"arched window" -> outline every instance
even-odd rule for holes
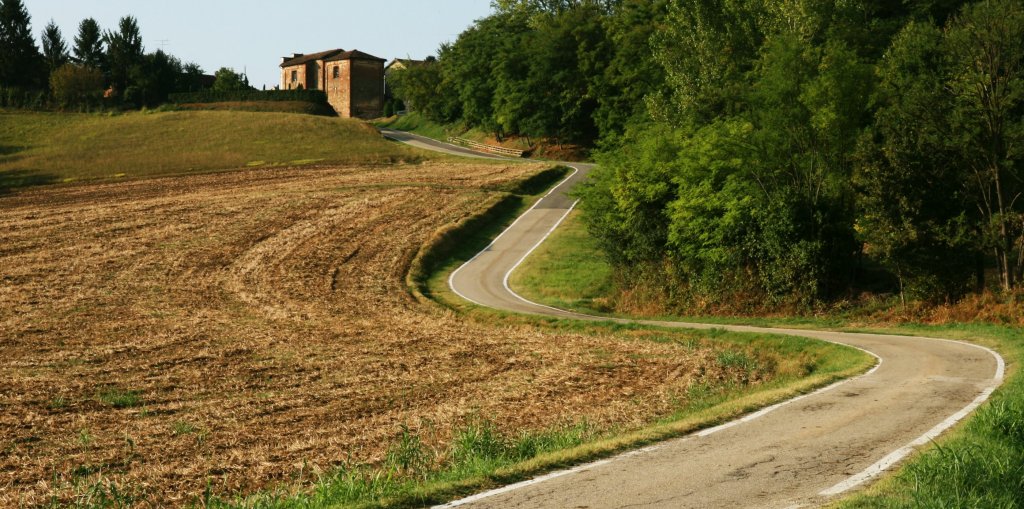
[[[333,78],[336,79],[340,77],[340,66],[334,66],[333,69]]]

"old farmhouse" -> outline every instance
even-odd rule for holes
[[[367,119],[379,117],[383,109],[384,77],[384,64],[385,60],[357,50],[345,51],[341,49],[335,49],[312,54],[294,54],[290,57],[283,57],[281,63],[281,89],[288,90],[295,89],[322,90],[326,92],[329,103],[341,117],[349,118],[353,117]]]

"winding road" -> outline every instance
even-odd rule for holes
[[[565,194],[584,177],[593,165],[575,164],[577,170],[507,228],[492,244],[453,273],[448,284],[457,295],[479,305],[509,311],[595,321],[610,320],[691,329],[719,328],[734,331],[804,336],[852,346],[874,355],[879,363],[868,373],[744,416],[740,419],[677,439],[451,502],[441,507],[508,508],[740,507],[781,508],[816,506],[868,483],[919,447],[931,441],[983,403],[1004,378],[1004,360],[994,351],[972,344],[932,338],[640,320],[624,320],[586,315],[533,303],[515,293],[508,285],[509,274],[562,222],[576,203]],[[412,139],[419,147],[462,155],[463,149],[424,138],[385,132],[385,137]]]

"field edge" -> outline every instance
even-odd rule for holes
[[[545,473],[610,457],[659,442],[682,437],[726,422],[865,373],[876,365],[877,359],[847,345],[807,339],[834,348],[831,355],[818,360],[825,362],[836,362],[840,352],[847,354],[846,363],[832,371],[772,384],[728,399],[711,407],[574,447],[546,454],[503,468],[491,475],[434,485],[426,485],[405,497],[385,501],[371,507],[415,507],[424,504],[442,503],[464,496],[525,480]],[[411,267],[406,280],[410,293],[423,304],[466,315],[476,320],[515,319],[539,325],[571,324],[575,327],[647,329],[673,331],[680,330],[638,325],[626,326],[520,315],[482,307],[459,299],[448,287],[448,278],[453,271],[487,245],[524,211],[542,197],[542,192],[531,196],[506,195],[493,199],[481,206],[479,212],[456,223],[444,226],[424,245]],[[454,249],[450,243],[454,239],[476,238],[477,250]]]

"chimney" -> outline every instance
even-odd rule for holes
[[[304,54],[300,53],[293,53],[293,57],[291,58],[298,58],[304,56]]]

